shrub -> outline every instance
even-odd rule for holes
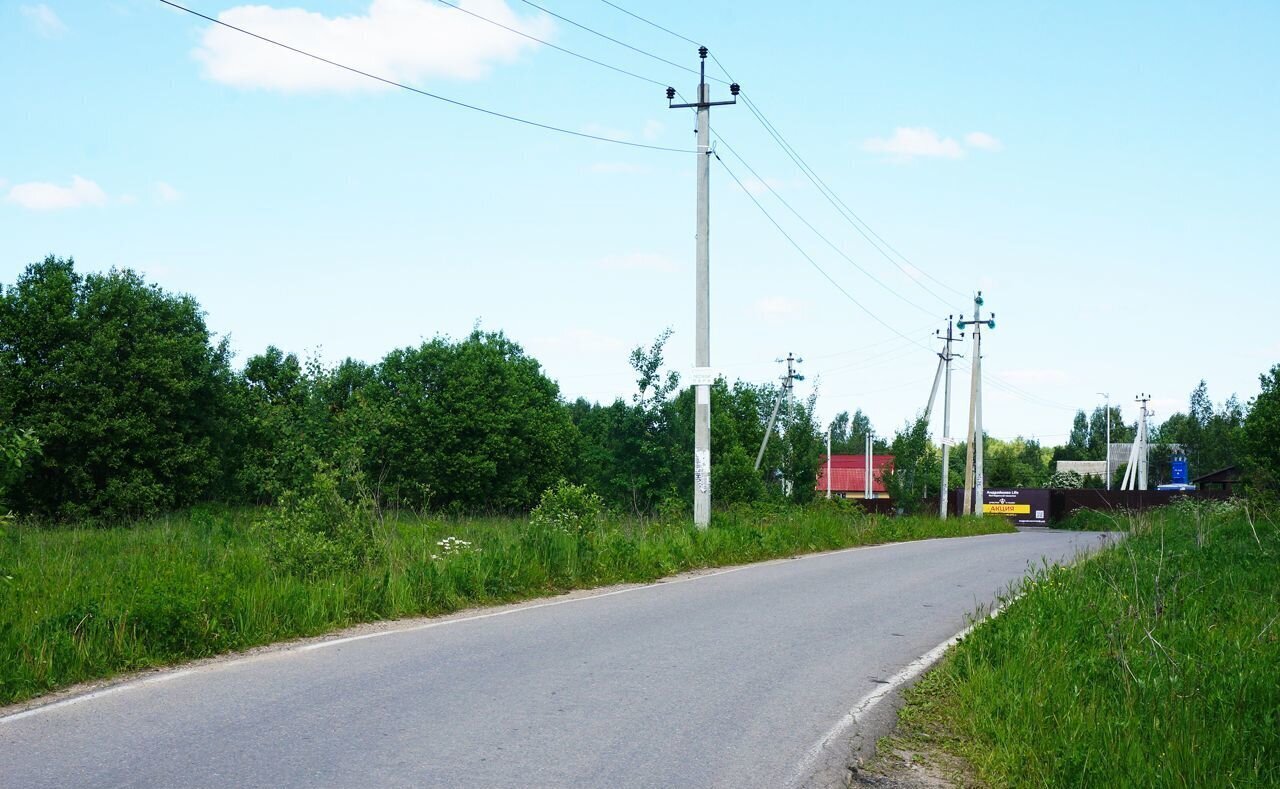
[[[365,499],[353,502],[346,499],[339,492],[339,478],[331,470],[320,470],[302,493],[291,491],[285,494],[280,505],[271,510],[262,523],[269,534],[269,555],[275,565],[286,572],[306,578],[342,571],[350,571],[382,559],[383,552],[377,531],[377,513],[372,501]]]
[[[531,513],[531,524],[535,529],[543,531],[559,531],[580,536],[596,530],[600,523],[602,504],[599,496],[587,490],[585,486],[572,484],[561,479],[556,485],[545,490],[538,505]]]

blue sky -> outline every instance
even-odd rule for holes
[[[985,337],[986,424],[992,435],[1062,441],[1075,407],[1092,407],[1106,390],[1132,415],[1134,393],[1152,392],[1158,417],[1181,408],[1201,377],[1215,400],[1256,394],[1258,374],[1280,360],[1280,335],[1272,321],[1278,241],[1280,6],[1274,3],[678,3],[620,4],[711,48],[760,109],[840,198],[907,259],[892,265],[826,202],[742,105],[713,110],[712,126],[797,211],[881,286],[811,233],[725,150],[721,156],[814,261],[875,317],[838,292],[770,224],[717,163],[712,170],[712,360],[727,377],[763,381],[781,372],[774,359],[791,351],[806,358],[802,396],[817,384],[821,415],[862,407],[886,433],[924,406],[936,363],[929,337],[948,314],[972,311],[964,294],[982,288],[999,326]],[[694,157],[563,136],[473,113],[280,52],[149,0],[0,1],[0,283],[48,253],[74,257],[83,270],[133,267],[167,289],[194,294],[242,359],[272,344],[300,354],[375,361],[392,348],[482,327],[505,330],[543,363],[566,395],[605,400],[634,390],[627,352],[671,326],[668,362],[676,370],[692,368]],[[463,7],[660,83],[624,77],[517,37],[432,0],[291,0],[244,8],[226,0],[188,0],[194,9],[452,98],[586,133],[681,149],[693,147],[691,115],[667,109],[662,85],[692,96],[695,76],[608,42],[514,0],[469,0]],[[594,0],[538,0],[545,8],[669,60],[696,68],[696,48]],[[963,432],[968,373],[956,372],[953,433]]]

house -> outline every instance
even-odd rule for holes
[[[831,492],[833,497],[860,499],[865,498],[866,456],[834,454],[831,457]],[[887,498],[887,489],[884,483],[884,476],[893,469],[894,455],[880,454],[871,456],[872,474],[872,498]],[[826,495],[828,459],[824,455],[819,466],[815,490],[820,495]]]

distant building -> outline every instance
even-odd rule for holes
[[[1091,475],[1101,478],[1106,478],[1107,462],[1103,460],[1095,461],[1061,460],[1056,462],[1055,469],[1058,473],[1074,472],[1083,477]]]
[[[831,458],[831,489],[833,497],[857,499],[865,499],[866,477],[866,456],[833,454]],[[887,489],[884,482],[885,475],[893,470],[894,455],[872,455],[872,498],[887,498]],[[824,455],[819,466],[815,489],[819,495],[825,495],[827,488],[827,459]]]

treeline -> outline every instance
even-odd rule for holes
[[[1234,393],[1219,405],[1212,403],[1205,380],[1201,380],[1189,396],[1187,411],[1174,413],[1161,422],[1151,419],[1148,426],[1150,449],[1149,484],[1153,486],[1170,482],[1172,458],[1177,454],[1186,457],[1192,478],[1232,466],[1242,467],[1250,474],[1255,487],[1264,486],[1274,468],[1274,458],[1268,456],[1264,443],[1256,438],[1275,428],[1267,425],[1267,413],[1276,384],[1276,372],[1275,368],[1261,377],[1263,393],[1249,405],[1242,404]],[[1106,456],[1106,409],[1100,406],[1087,415],[1084,410],[1076,411],[1067,443],[1053,450],[1052,460],[1104,460]],[[1111,407],[1111,443],[1131,443],[1137,434],[1138,421],[1124,422],[1118,407]],[[1113,470],[1113,484],[1118,484],[1124,473],[1123,463]],[[1104,479],[1086,479],[1086,485],[1104,486]]]
[[[691,500],[692,392],[664,368],[663,349],[668,333],[632,354],[638,392],[628,401],[566,403],[539,363],[503,333],[475,330],[461,341],[439,337],[420,345],[393,350],[375,365],[348,359],[330,369],[271,347],[234,370],[227,341],[215,341],[194,298],[166,292],[130,270],[80,274],[72,261],[51,257],[28,267],[13,286],[0,288],[0,449],[26,463],[0,480],[0,507],[42,519],[115,521],[187,507],[197,502],[270,503],[307,484],[318,471],[329,471],[387,506],[474,512],[525,511],[559,478],[587,484],[618,510],[647,512]],[[794,499],[810,498],[821,449],[811,401],[788,407],[772,438],[760,474],[753,466],[776,388],[718,381],[713,387],[713,457],[717,505],[780,495],[784,478]]]
[[[559,479],[586,485],[616,511],[640,513],[686,508],[692,497],[693,394],[665,364],[663,352],[669,331],[631,353],[637,391],[610,403],[566,402],[539,363],[503,333],[476,330],[461,340],[442,337],[391,352],[374,365],[349,359],[329,368],[270,347],[235,370],[227,342],[214,339],[194,298],[165,291],[129,270],[80,274],[72,261],[51,257],[27,267],[13,286],[0,286],[0,514],[9,510],[42,520],[116,522],[184,508],[201,501],[271,505],[323,473],[341,480],[346,494],[368,497],[388,507],[465,512],[527,511]],[[814,396],[783,408],[758,472],[754,463],[778,387],[720,380],[712,388],[712,456],[716,506],[783,496],[799,503],[812,498],[827,432],[816,423]],[[1280,364],[1262,377],[1262,394],[1245,407],[1233,398],[1215,409],[1202,382],[1187,413],[1173,415],[1153,432],[1153,443],[1181,445],[1200,472],[1236,463],[1245,467],[1255,489],[1274,490],[1280,480]],[[875,434],[867,414],[840,412],[830,424],[833,452],[861,454],[871,432],[875,452],[893,454],[895,467],[887,482],[890,496],[908,511],[924,508],[941,483],[940,455],[923,421],[907,422],[890,437]],[[1105,458],[1105,410],[1077,414],[1065,446],[1047,449],[1034,440],[984,440],[987,487],[1052,485],[1054,460]],[[949,487],[963,484],[964,442],[951,451]],[[1113,408],[1112,441],[1130,441],[1137,426],[1123,423]]]

